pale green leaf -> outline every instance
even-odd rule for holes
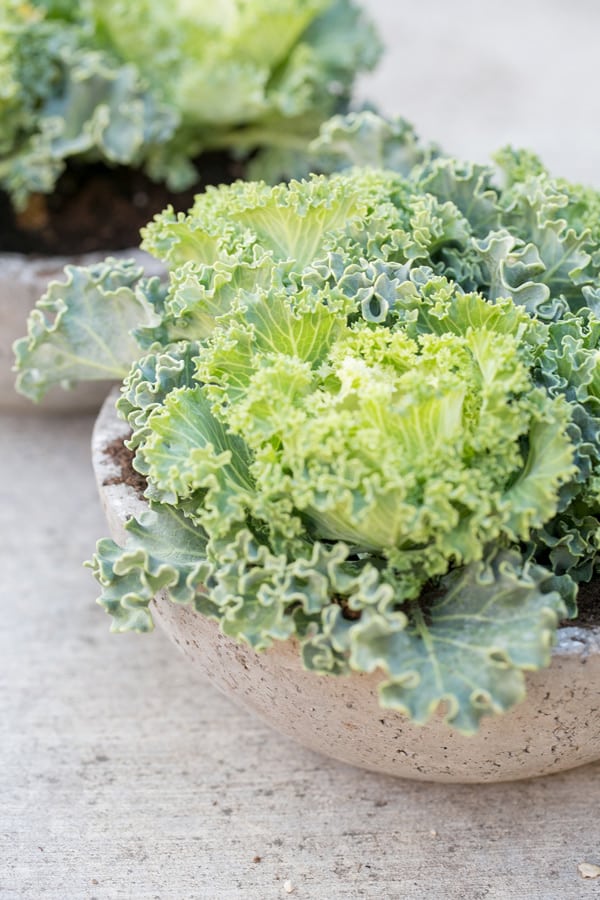
[[[351,665],[357,670],[371,672],[381,668],[388,677],[379,689],[382,705],[407,713],[416,723],[425,724],[441,705],[447,722],[466,735],[475,732],[482,716],[506,711],[525,697],[523,670],[533,670],[548,665],[556,625],[565,608],[559,594],[545,589],[549,573],[536,566],[522,568],[518,554],[501,553],[489,563],[476,563],[445,578],[440,590],[425,598],[422,606],[413,605],[407,628],[392,628],[382,619],[372,618],[365,627],[356,626],[352,641]]]
[[[252,492],[253,484],[249,471],[249,458],[244,442],[238,437],[229,433],[220,421],[214,417],[203,388],[199,386],[195,388],[179,388],[170,392],[161,408],[153,412],[147,420],[147,437],[136,459],[136,468],[145,474],[164,502],[173,503],[198,496],[197,503],[189,506],[206,527],[212,526],[212,533],[228,532],[233,521],[244,521],[247,495]]]
[[[113,540],[103,539],[98,543],[96,556],[88,563],[102,588],[102,593],[98,601],[112,617],[112,631],[149,631],[153,626],[148,604],[159,590],[164,590],[174,603],[191,604],[204,592],[203,586],[210,569],[205,560],[206,536],[183,517],[181,513],[168,506],[156,505],[153,510],[143,515],[139,521],[132,519],[126,524],[127,544],[121,549]]]
[[[108,260],[88,267],[66,266],[66,281],[52,283],[29,317],[28,335],[15,343],[17,390],[38,402],[52,385],[59,384],[66,387],[83,380],[118,380],[124,377],[133,361],[140,355],[140,349],[131,332],[142,322],[151,323],[155,314],[142,293],[135,290],[144,271],[133,261]]]
[[[402,118],[386,119],[369,110],[334,116],[322,124],[318,137],[313,140],[308,149],[308,160],[312,172],[332,172],[354,167],[367,168],[390,169],[406,175],[427,156],[436,153],[435,148],[421,148],[412,125]]]

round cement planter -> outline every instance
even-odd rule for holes
[[[31,412],[38,410],[43,413],[97,411],[105,397],[109,386],[107,382],[89,382],[67,391],[57,387],[50,390],[41,404],[34,404],[15,391],[15,373],[11,370],[15,360],[12,348],[14,341],[26,334],[28,314],[45,291],[50,281],[64,279],[63,269],[66,264],[85,265],[92,264],[110,255],[122,258],[134,258],[146,267],[149,274],[158,274],[163,268],[147,254],[135,249],[129,249],[124,251],[88,254],[70,257],[34,257],[13,253],[0,253],[0,409],[15,411]]]
[[[176,606],[159,594],[154,601],[153,616],[189,659],[196,664],[217,687],[255,711],[272,726],[308,747],[347,763],[401,777],[442,782],[484,782],[505,781],[559,772],[600,758],[600,629],[561,628],[550,668],[527,676],[527,699],[507,715],[484,720],[477,736],[466,738],[449,729],[439,716],[425,726],[415,726],[400,714],[379,708],[376,689],[381,676],[356,674],[341,678],[320,676],[303,669],[294,641],[278,644],[262,655],[221,635],[217,625],[187,607]],[[101,499],[114,540],[123,542],[125,520],[145,509],[145,503],[126,484],[113,482],[121,474],[105,451],[112,442],[128,434],[127,426],[114,415],[115,393],[106,402],[97,421],[93,438],[93,462]]]

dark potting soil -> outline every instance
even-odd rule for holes
[[[140,499],[144,499],[144,492],[147,486],[146,478],[133,468],[133,463],[134,453],[125,446],[124,438],[118,437],[102,450],[116,465],[119,468],[120,474],[108,478],[103,481],[103,485],[125,484],[133,488]]]
[[[139,498],[144,499],[144,492],[147,486],[147,482],[144,476],[134,470],[133,465],[134,453],[125,446],[124,438],[117,438],[104,449],[104,453],[110,457],[120,469],[120,475],[111,477],[104,481],[103,485],[119,484],[124,483],[132,487]],[[588,584],[580,584],[578,595],[578,617],[574,620],[565,620],[560,623],[561,626],[576,626],[584,628],[596,627],[600,625],[600,578]],[[360,618],[360,614],[348,608],[344,601],[340,600],[345,618],[352,619]]]
[[[564,626],[595,627],[600,626],[600,580],[596,579],[590,583],[580,583],[577,601],[578,614],[576,620],[566,620],[560,623]]]
[[[245,174],[243,164],[222,153],[207,153],[195,161],[200,178],[192,188],[180,193],[172,193],[163,185],[151,181],[143,172],[125,167],[110,168],[104,165],[69,166],[60,178],[53,194],[33,194],[26,210],[19,214],[15,213],[7,194],[0,192],[0,252],[18,252],[35,255],[70,255],[96,251],[107,252],[139,246],[140,241],[139,230],[170,203],[178,211],[185,211],[192,205],[194,196],[210,184],[230,183]]]

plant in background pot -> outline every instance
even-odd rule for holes
[[[507,182],[500,188],[494,169],[425,153],[407,173],[368,167],[276,186],[240,182],[201,194],[186,217],[167,210],[146,228],[142,247],[164,261],[171,276],[167,287],[117,261],[71,273],[68,333],[40,332],[34,364],[21,353],[21,387],[35,396],[59,379],[85,377],[85,357],[109,346],[127,372],[117,405],[121,427],[107,406],[96,439],[96,465],[113,521],[134,510],[120,542],[101,540],[92,565],[115,630],[148,631],[155,616],[218,685],[239,695],[285,732],[341,759],[395,774],[444,780],[495,780],[556,771],[599,756],[600,629],[565,626],[585,593],[592,619],[598,611],[594,586],[600,529],[599,207],[597,193],[550,178],[533,156],[505,151],[498,157]],[[124,434],[145,488],[145,503],[107,479],[115,439]],[[409,131],[381,144],[381,159],[405,158]],[[368,116],[328,128],[331,134],[359,137]],[[86,300],[97,284],[107,285],[104,315]]]
[[[373,30],[350,0],[262,0],[163,4],[150,0],[126,4],[116,0],[85,0],[77,5],[56,0],[7,1],[0,12],[0,204],[4,218],[0,240],[0,315],[3,405],[17,401],[8,367],[11,341],[22,332],[22,323],[50,277],[59,273],[72,255],[124,251],[134,257],[141,225],[171,201],[186,209],[196,191],[208,183],[229,182],[245,169],[248,155],[263,177],[275,180],[293,173],[306,157],[303,152],[325,118],[347,106],[355,73],[375,63],[380,47]],[[68,396],[64,404],[75,405],[77,400]],[[149,257],[136,253],[148,266]]]

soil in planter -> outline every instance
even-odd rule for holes
[[[580,584],[578,593],[577,602],[578,614],[576,620],[566,620],[561,622],[561,626],[596,627],[600,626],[600,579],[596,579],[589,583],[584,583]]]
[[[147,482],[144,476],[134,470],[132,463],[135,454],[125,446],[124,438],[120,437],[115,439],[104,449],[104,453],[112,459],[119,469],[120,475],[107,478],[102,485],[120,484],[124,483],[134,489],[138,497],[144,500],[144,492],[147,486]],[[578,600],[578,615],[576,620],[569,619],[561,622],[561,626],[576,626],[584,628],[600,627],[600,579],[596,579],[588,584],[583,583],[579,585]],[[342,601],[344,618],[353,619],[359,617],[356,613],[346,607]]]
[[[53,194],[34,194],[25,213],[15,214],[7,194],[0,192],[0,251],[25,253],[35,255],[75,255],[94,251],[119,250],[139,246],[141,228],[170,203],[177,210],[186,210],[191,206],[194,196],[210,184],[230,183],[244,174],[243,164],[222,153],[207,153],[195,162],[201,178],[190,190],[174,194],[163,185],[151,181],[143,172],[125,167],[110,168],[101,164],[82,166],[70,165],[60,178]]]
[[[145,477],[134,469],[132,463],[133,463],[134,453],[125,446],[124,438],[120,437],[113,440],[103,451],[115,464],[119,469],[120,474],[103,480],[103,485],[125,484],[133,488],[140,499],[144,499],[144,492],[147,486],[147,482]]]

